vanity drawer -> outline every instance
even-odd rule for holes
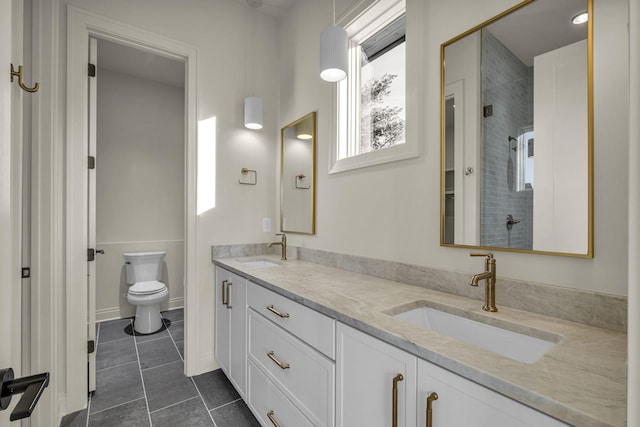
[[[334,402],[335,368],[334,363],[307,345],[254,311],[250,309],[248,319],[248,331],[249,335],[248,352],[249,357],[276,385],[315,426],[333,426],[335,409]]]
[[[332,359],[335,359],[335,320],[276,293],[253,283],[249,282],[248,305],[258,312],[310,345],[314,347]]]
[[[313,425],[274,385],[256,366],[251,360],[248,364],[248,405],[253,410],[254,414],[264,426],[278,425],[281,427],[313,427]],[[269,417],[273,418],[274,422]]]

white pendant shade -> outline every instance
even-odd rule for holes
[[[296,125],[296,133],[297,138],[303,140],[307,140],[312,139],[313,135],[312,134],[312,119],[306,119]]]
[[[343,28],[334,26],[328,26],[322,32],[320,38],[320,75],[323,80],[331,82],[335,82],[343,80],[347,75],[347,66],[348,62],[347,51],[347,33]]]
[[[263,125],[263,103],[261,98],[257,97],[246,97],[244,101],[244,111],[245,127],[252,130],[262,129]]]

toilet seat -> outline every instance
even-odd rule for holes
[[[142,282],[138,282],[130,287],[128,293],[131,295],[137,295],[139,296],[156,294],[166,290],[166,286],[164,283],[157,281],[146,281]]]

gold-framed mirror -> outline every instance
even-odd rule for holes
[[[280,228],[283,232],[315,235],[316,185],[316,112],[312,112],[285,126],[281,130],[281,191]]]
[[[593,250],[593,0],[527,0],[441,45],[441,201],[440,246],[461,247],[592,258]],[[588,13],[588,20],[582,24],[571,21],[583,12]]]

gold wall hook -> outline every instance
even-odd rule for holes
[[[37,92],[39,89],[39,83],[35,83],[34,87],[30,88],[25,85],[23,79],[23,67],[22,65],[18,66],[18,71],[15,71],[13,64],[11,64],[11,81],[12,83],[14,79],[14,75],[18,77],[18,83],[20,87],[21,88],[25,91],[31,93]]]

